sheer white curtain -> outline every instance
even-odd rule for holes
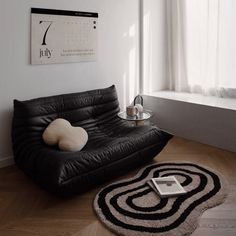
[[[167,48],[168,54],[167,66],[168,82],[170,90],[186,92],[195,92],[209,95],[213,95],[223,97],[236,97],[236,0],[166,0],[166,6],[167,12],[166,16],[167,28],[167,38],[168,44]]]

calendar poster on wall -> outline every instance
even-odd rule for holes
[[[98,13],[72,11],[58,10],[35,8],[31,8],[31,64],[45,64],[60,63],[83,62],[96,61],[97,57],[97,37],[98,17]]]

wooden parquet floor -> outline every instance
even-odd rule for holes
[[[109,231],[98,221],[93,211],[92,206],[93,198],[102,186],[83,194],[70,199],[61,199],[48,193],[41,189],[29,179],[15,166],[0,169],[0,236],[96,236],[110,236],[114,234]],[[180,138],[174,137],[166,147],[155,159],[155,161],[176,160],[194,161],[204,166],[208,166],[222,173],[230,184],[230,194],[223,205],[207,210],[202,217],[198,229],[191,235],[196,236],[236,236],[236,154]],[[139,170],[135,170],[122,178],[134,175]]]

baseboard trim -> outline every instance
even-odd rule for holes
[[[15,164],[13,156],[8,156],[10,157],[1,158],[0,161],[0,168],[1,168],[13,165]]]

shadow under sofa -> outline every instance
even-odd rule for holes
[[[12,127],[12,138],[14,157],[16,164],[20,168],[29,176],[42,187],[48,191],[64,196],[68,196],[84,192],[89,189],[111,178],[122,174],[153,159],[163,148],[172,136],[156,127],[150,126],[131,126],[117,116],[119,110],[119,105],[115,85],[111,87],[83,92],[38,98],[25,101],[14,100],[14,113]],[[74,126],[79,126],[84,128],[88,134],[88,141],[85,147],[81,151],[75,152],[70,152],[60,151],[57,146],[47,146],[42,139],[42,134],[48,125],[57,118],[62,118],[67,120]]]

